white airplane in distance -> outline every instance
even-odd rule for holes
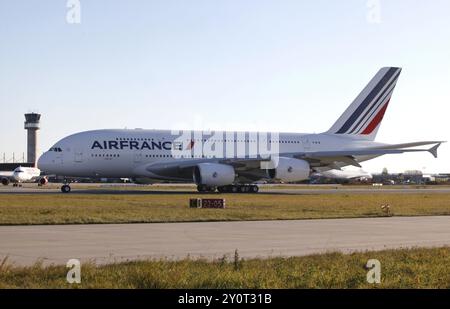
[[[373,178],[371,174],[365,171],[361,168],[347,167],[345,167],[340,170],[336,169],[334,169],[328,170],[313,174],[316,176],[320,176],[332,179],[347,180],[358,179],[364,181],[368,180]]]
[[[173,182],[195,182],[199,192],[211,192],[217,190],[221,192],[259,192],[255,183],[262,180],[279,180],[285,182],[301,181],[309,178],[312,172],[318,172],[350,166],[360,167],[360,163],[387,154],[427,151],[436,157],[441,141],[427,141],[397,144],[378,143],[374,141],[402,69],[394,67],[385,67],[379,71],[328,131],[318,134],[242,132],[213,132],[187,131],[175,132],[167,130],[126,130],[114,129],[87,131],[71,135],[60,140],[39,158],[38,167],[46,173],[70,177],[143,178]],[[61,188],[61,192],[70,192],[70,185],[66,182]],[[428,149],[415,148],[426,145],[431,145]]]
[[[0,176],[2,184],[6,186],[12,182],[14,186],[21,186],[22,183],[33,182],[39,181],[38,182],[39,185],[44,185],[48,182],[47,178],[41,175],[40,169],[31,167],[24,167],[20,166],[11,171],[4,171],[0,172]]]

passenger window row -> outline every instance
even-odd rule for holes
[[[120,157],[120,155],[118,154],[91,154],[91,157]]]

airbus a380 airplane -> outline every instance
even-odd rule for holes
[[[441,141],[428,141],[398,144],[394,145],[374,142],[378,130],[389,103],[401,69],[394,67],[387,67],[381,69],[327,132],[316,134],[283,133],[227,132],[209,132],[191,131],[175,132],[167,130],[99,130],[82,132],[63,138],[39,158],[38,167],[47,174],[54,174],[70,177],[93,177],[142,178],[178,182],[195,182],[200,192],[212,191],[227,192],[257,192],[258,188],[254,183],[258,181],[271,179],[289,182],[307,180],[312,172],[318,172],[350,166],[360,167],[360,163],[386,154],[398,154],[408,152],[429,151],[435,158]],[[62,192],[70,192],[70,186],[66,183],[61,188]],[[414,148],[431,144],[431,148],[423,149]]]

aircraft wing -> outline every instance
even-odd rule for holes
[[[437,150],[442,142],[418,142],[420,143],[415,143],[392,145],[379,146],[371,148],[354,149],[335,151],[326,151],[310,152],[298,154],[291,154],[292,157],[308,161],[312,167],[327,167],[340,169],[340,167],[350,165],[358,167],[361,167],[359,163],[358,157],[373,156],[375,157],[388,154],[397,154],[409,152],[422,152],[426,151],[431,153],[437,159]],[[410,149],[407,147],[414,147],[418,145],[429,145],[434,143],[433,147],[426,149]]]
[[[4,177],[8,178],[13,177],[14,172],[12,171],[0,171],[0,177]]]
[[[351,166],[362,167],[359,163],[359,157],[376,157],[388,154],[399,154],[409,152],[430,152],[437,159],[437,150],[443,142],[439,141],[434,142],[422,142],[403,144],[379,146],[371,148],[354,149],[335,151],[324,151],[280,154],[280,156],[302,159],[309,162],[312,167],[327,167],[331,169],[339,169],[344,166],[353,165]],[[271,159],[253,159],[231,159],[223,160],[221,163],[233,165],[235,168],[246,169],[259,168],[262,161],[268,161]],[[435,146],[427,149],[410,149],[407,147],[415,147],[419,145],[429,145],[431,144]]]
[[[396,144],[386,144],[368,148],[371,149],[399,149],[415,147],[422,146],[439,144],[445,143],[445,141],[423,141],[419,142],[406,143]]]
[[[370,148],[353,149],[334,151],[300,152],[290,153],[282,153],[278,156],[301,159],[309,162],[312,168],[341,169],[341,167],[350,165],[360,167],[358,158],[370,156],[376,157],[388,154],[397,154],[409,152],[429,152],[435,157],[437,157],[437,150],[442,142],[421,142],[415,143],[392,145],[378,146]],[[141,166],[136,172],[143,176],[148,172],[158,175],[174,175],[185,172],[200,163],[219,163],[231,165],[239,172],[261,170],[261,162],[269,162],[272,158],[258,158],[238,158],[240,159],[228,158],[222,159],[216,158],[166,162],[152,164]],[[407,147],[414,147],[418,145],[429,145],[432,144],[435,146],[427,149],[410,149]]]

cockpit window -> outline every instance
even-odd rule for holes
[[[62,149],[59,147],[53,147],[48,151],[58,152],[62,152]]]

